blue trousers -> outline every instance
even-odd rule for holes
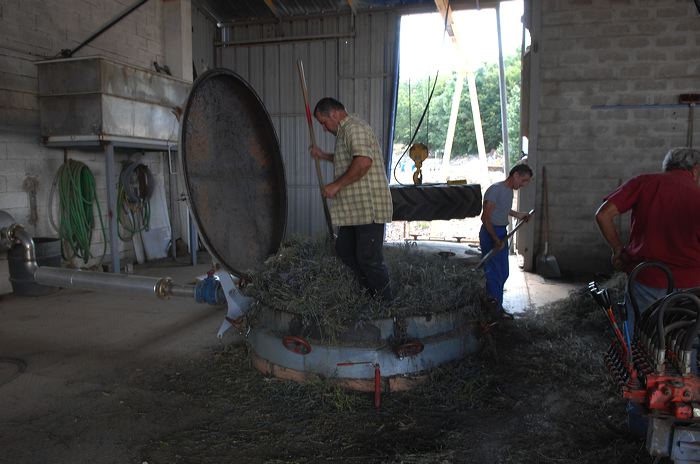
[[[646,286],[635,281],[631,283],[631,289],[634,294],[635,300],[637,303],[640,314],[644,313],[646,309],[658,300],[666,296],[667,288],[657,288]],[[634,333],[635,317],[634,310],[631,301],[630,296],[626,293],[624,296],[624,300],[627,313],[628,329],[631,337]]]
[[[484,265],[487,293],[498,302],[498,306],[502,308],[504,285],[509,275],[508,244],[506,243],[504,247],[493,255]],[[485,226],[482,225],[479,234],[479,238],[482,256],[484,256],[493,248],[494,243]],[[507,230],[505,226],[494,226],[494,229],[499,239],[503,240],[507,234]]]

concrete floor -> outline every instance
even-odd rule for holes
[[[90,390],[92,383],[109,381],[135,366],[147,366],[178,357],[189,357],[207,352],[212,346],[220,343],[215,336],[225,314],[222,309],[186,299],[174,299],[167,301],[139,296],[105,294],[71,289],[40,297],[0,296],[0,414],[3,421],[18,421],[39,415],[65,399],[66,390],[77,385]],[[153,265],[139,266],[137,272],[142,275],[169,276],[177,283],[192,283],[197,276],[206,273],[210,265],[189,266],[166,262]],[[20,364],[26,364],[26,371],[16,376]]]
[[[72,411],[74,400],[82,405],[75,411],[76,421],[83,414],[90,414],[90,398],[106,394],[104,385],[124,384],[130,372],[159,366],[166,361],[205,356],[222,343],[238,343],[241,337],[230,332],[221,342],[215,336],[224,316],[224,310],[184,299],[161,300],[125,294],[109,295],[77,290],[61,290],[55,294],[39,297],[0,296],[0,448],[4,440],[12,441],[11,430],[32,423],[43,430],[52,426],[43,422],[68,408]],[[507,284],[504,305],[512,311],[518,312],[565,297],[576,285],[544,280],[537,275],[521,272],[514,256],[511,261],[511,276]],[[176,283],[191,283],[210,268],[210,264],[202,264],[195,267],[169,262],[137,266],[135,273],[143,275],[172,277]],[[457,250],[449,244],[451,250],[470,260],[478,259],[474,250],[461,243]],[[70,454],[57,458],[55,462],[78,462],[69,457],[82,452],[71,445]],[[91,450],[92,455],[100,455],[100,448]],[[437,243],[434,252],[446,245]]]
[[[504,300],[503,307],[516,314],[531,308],[538,307],[561,299],[567,297],[571,291],[581,288],[583,284],[579,282],[575,283],[543,278],[535,273],[525,272],[519,267],[519,261],[517,256],[511,256],[509,261],[510,267],[510,275],[505,287],[504,294]]]

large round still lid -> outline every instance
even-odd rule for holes
[[[213,69],[201,75],[194,83],[185,106],[180,129],[180,150],[181,168],[188,194],[188,202],[198,227],[201,239],[214,258],[230,271],[240,276],[278,250],[285,231],[286,217],[286,187],[283,164],[277,137],[269,115],[255,92],[240,76],[226,69]]]

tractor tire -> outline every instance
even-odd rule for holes
[[[478,216],[481,212],[482,202],[481,188],[479,184],[462,184],[458,185],[439,184],[415,186],[411,185],[390,187],[393,204],[393,221],[410,221],[421,220],[425,221],[459,219]]]

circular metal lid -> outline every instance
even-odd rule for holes
[[[180,127],[180,152],[181,168],[188,194],[188,202],[198,227],[201,239],[213,257],[231,272],[240,276],[278,250],[285,231],[287,208],[284,168],[277,137],[269,115],[255,92],[240,76],[226,69],[213,69],[201,75],[194,83],[187,100]]]

